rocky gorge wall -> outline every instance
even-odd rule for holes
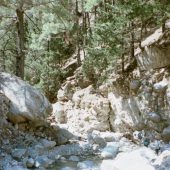
[[[84,78],[80,82],[76,75],[69,78],[67,80],[58,92],[58,102],[53,105],[53,114],[57,122],[63,124],[67,124],[68,128],[71,132],[81,134],[90,132],[94,130],[104,131],[111,130],[115,132],[128,133],[132,134],[136,130],[143,130],[153,139],[159,139],[170,140],[170,76],[169,63],[161,61],[165,58],[169,61],[169,53],[167,52],[170,48],[168,44],[168,30],[166,33],[162,33],[159,29],[145,40],[142,42],[143,46],[142,50],[137,49],[136,56],[138,64],[138,67],[128,74],[117,74],[114,72],[110,75],[105,83],[96,89]],[[146,62],[150,60],[154,62]],[[145,65],[140,63],[148,63]],[[159,55],[157,52],[159,49]],[[82,86],[83,82],[85,86]]]
[[[169,54],[162,51],[169,50],[168,39],[168,32],[162,34],[159,30],[159,34],[155,33],[146,39],[142,44],[143,49],[138,50],[136,57],[139,65],[132,70],[123,74],[115,69],[103,84],[96,88],[92,82],[83,76],[80,66],[75,72],[74,76],[68,78],[62,86],[57,95],[58,101],[53,106],[53,113],[51,116],[51,105],[43,94],[31,86],[15,76],[5,73],[0,74],[0,137],[0,169],[9,170],[45,169],[58,168],[61,170],[68,169],[91,169],[96,170],[117,169],[121,170],[144,169],[150,170],[159,169],[169,169],[170,147],[168,143],[170,139],[170,72],[169,63],[162,62],[163,58],[169,59]],[[134,132],[137,131],[142,131],[142,140],[135,139]],[[94,163],[95,159],[99,159],[100,164],[96,166]],[[144,142],[149,138],[149,144]],[[88,161],[89,156],[94,159]],[[158,56],[156,50],[160,51]],[[64,164],[58,167],[59,163]],[[74,167],[71,166],[74,161]],[[146,55],[142,55],[149,51]],[[150,60],[154,62],[146,62]],[[148,63],[143,65],[140,63]]]

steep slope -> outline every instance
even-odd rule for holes
[[[142,49],[138,48],[135,55],[138,66],[129,72],[121,73],[113,72],[101,86],[95,89],[87,83],[81,90],[77,77],[68,78],[63,87],[58,91],[58,102],[62,107],[61,111],[55,110],[54,115],[59,123],[66,123],[70,130],[81,134],[96,130],[102,131],[111,130],[117,132],[128,133],[132,134],[135,130],[144,130],[147,135],[152,139],[161,139],[162,137],[166,140],[170,140],[170,115],[169,117],[170,105],[169,91],[170,85],[170,71],[168,67],[170,59],[169,52],[170,48],[169,41],[170,40],[168,22],[166,32],[163,33],[161,29],[156,30],[153,34],[146,38],[142,43]],[[59,117],[64,115],[65,119],[64,122],[59,122]],[[81,84],[85,83],[85,78],[82,77]]]

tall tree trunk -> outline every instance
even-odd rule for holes
[[[124,54],[125,49],[123,48],[125,48],[124,43],[124,33],[122,33],[121,47],[122,51],[121,58],[122,72],[122,74],[123,74],[125,70],[124,65],[125,67],[125,52]]]
[[[96,22],[97,14],[97,6],[95,6],[94,9],[94,13],[95,19],[94,17],[94,22]]]
[[[145,24],[145,20],[144,22],[141,18],[141,28],[140,32],[139,45],[140,49],[142,49],[141,42],[142,44],[143,36],[143,31]]]
[[[92,31],[91,27],[90,18],[89,12],[87,12],[87,18],[88,24],[88,28],[90,35],[92,35]]]
[[[24,21],[24,13],[22,9],[22,4],[17,10],[16,8],[17,20],[17,49],[16,66],[16,75],[22,78],[23,79],[24,79],[24,75],[25,59],[25,38]]]
[[[166,20],[165,16],[162,20],[162,32],[164,33],[166,30]]]
[[[77,63],[79,67],[81,65],[80,52],[80,28],[79,21],[79,17],[77,14],[76,18],[77,16],[76,20],[77,30],[77,39],[76,37],[77,41],[76,39],[77,43],[76,42],[77,49]],[[75,11],[76,9],[76,14],[80,13],[79,12],[78,7],[78,0],[76,0],[76,7]]]
[[[4,45],[3,47],[2,54],[2,58],[1,59],[0,64],[1,70],[0,68],[1,71],[5,71],[6,69],[6,52],[5,54],[6,48],[10,39],[8,39]]]
[[[2,57],[0,59],[0,71],[4,72],[6,68],[5,57],[5,51],[3,49],[2,53]]]
[[[134,50],[135,37],[134,28],[134,24],[132,20],[131,24],[130,28],[131,26],[131,41],[130,48],[131,52],[130,50],[130,56],[132,60],[134,58],[135,48]]]
[[[124,68],[125,62],[124,64],[125,60],[124,62],[125,58],[124,54],[123,52],[121,56],[122,64],[121,62],[122,66],[122,73],[124,73]]]

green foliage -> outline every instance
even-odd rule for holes
[[[155,27],[158,22],[162,20],[163,16],[161,16],[162,12],[160,11],[164,10],[164,15],[170,15],[169,10],[170,5],[165,6],[165,4],[161,1],[157,2],[149,1],[129,0],[125,2],[126,1],[117,0],[119,1],[114,1],[114,5],[111,1],[100,3],[100,6],[96,6],[99,1],[95,1],[87,2],[86,6],[87,5],[91,11],[95,5],[97,8],[96,19],[92,29],[93,33],[88,45],[86,46],[87,52],[87,56],[85,62],[84,60],[83,69],[85,74],[91,76],[90,73],[91,71],[94,75],[92,76],[97,78],[96,82],[101,79],[101,75],[106,76],[102,72],[115,63],[117,59],[122,57],[122,55],[131,56],[132,50],[136,44],[141,42],[144,36],[143,29],[146,27],[150,28]]]
[[[101,0],[86,0],[86,2],[84,8],[86,12],[90,12],[93,8],[93,7],[97,5],[101,2],[103,1]]]
[[[147,32],[147,28],[155,28],[159,23],[159,26],[167,19],[170,13],[170,4],[168,0],[125,0],[106,1],[98,0],[77,0],[78,4],[78,11],[76,11],[76,0],[59,0],[55,1],[43,0],[28,0],[24,2],[23,10],[24,9],[25,24],[26,46],[25,52],[26,56],[25,61],[25,79],[34,85],[43,90],[51,101],[56,101],[56,92],[65,78],[66,72],[62,69],[66,60],[75,54],[78,48],[80,48],[86,51],[86,55],[82,65],[84,74],[86,76],[96,84],[104,81],[107,76],[107,70],[115,65],[118,59],[120,59],[123,55],[130,56],[132,51],[133,45],[137,46],[147,34],[143,30]],[[16,25],[16,8],[20,2],[16,0],[1,0],[0,5],[0,60],[2,61],[1,66],[5,66],[4,71],[15,73],[16,56],[17,56],[16,36],[17,32]]]
[[[29,56],[27,56],[27,61],[25,62],[29,64],[27,65],[26,66],[26,78],[31,84],[44,91],[44,92],[51,102],[52,101],[56,101],[57,94],[57,90],[55,89],[59,89],[60,86],[62,81],[65,76],[66,72],[62,70],[59,64],[57,56],[52,52],[46,52],[46,54],[41,54],[39,58],[36,59],[36,60]],[[32,53],[29,54],[32,55]]]

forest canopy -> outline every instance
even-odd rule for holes
[[[9,72],[18,76],[44,91],[47,96],[52,102],[56,100],[56,92],[62,82],[64,81],[70,70],[64,68],[66,62],[71,58],[76,59],[77,63],[77,67],[82,66],[83,75],[87,77],[96,84],[102,82],[107,75],[107,70],[121,60],[121,71],[126,72],[125,63],[130,60],[135,60],[134,54],[136,46],[140,46],[142,40],[157,28],[161,26],[163,32],[166,31],[165,23],[169,19],[170,9],[170,4],[169,0],[86,0],[0,0],[0,57],[1,71]]]

